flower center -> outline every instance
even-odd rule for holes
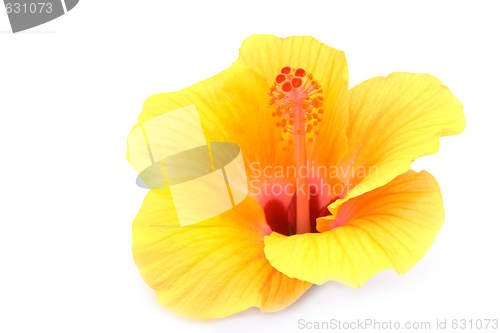
[[[319,133],[317,127],[321,121],[322,107],[324,98],[320,95],[323,91],[319,83],[313,79],[313,75],[302,68],[294,69],[287,65],[281,69],[269,91],[271,97],[269,104],[274,105],[276,110],[271,115],[278,118],[276,126],[282,129],[282,135],[281,139],[285,144],[283,151],[290,153],[295,159],[297,168],[296,211],[296,229],[298,234],[311,232],[310,222],[309,205],[310,194],[308,180],[308,176],[299,171],[307,167],[307,147],[313,143],[315,138]]]

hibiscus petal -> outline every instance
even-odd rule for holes
[[[162,93],[153,95],[146,100],[139,118],[139,125],[153,118],[174,110],[194,104],[197,109],[206,140],[210,142],[230,142],[239,145],[246,164],[246,171],[250,180],[257,180],[250,183],[251,195],[257,199],[262,198],[264,180],[260,180],[264,174],[263,170],[268,167],[274,170],[278,165],[283,167],[296,164],[291,156],[281,151],[280,129],[275,126],[276,119],[272,117],[273,108],[269,103],[269,97],[268,92],[270,84],[258,73],[254,70],[241,64],[235,64],[226,70],[208,79],[176,92]],[[294,180],[282,178],[274,181],[283,187]],[[128,155],[132,147],[128,147]],[[161,132],[161,127],[156,130]]]
[[[411,163],[414,159],[426,155],[438,153],[440,137],[459,134],[464,131],[465,123],[462,105],[438,79],[428,74],[402,73],[393,73],[386,77],[376,77],[363,82],[349,91],[350,105],[350,116],[347,134],[349,141],[349,152],[339,167],[339,173],[343,174],[344,182],[349,182],[350,193],[333,204],[328,209],[333,209],[349,199],[383,185],[410,169]]]
[[[271,232],[265,221],[262,209],[256,201],[248,197],[235,208],[221,215],[193,225],[180,227],[178,222],[170,195],[168,190],[151,190],[147,196],[133,224],[133,252],[135,262],[145,282],[156,291],[159,304],[179,315],[197,319],[208,319],[228,316],[253,306],[260,307],[263,312],[272,312],[285,308],[297,299],[310,287],[310,283],[290,278],[275,270],[264,256],[263,247],[263,237]]]
[[[344,52],[335,49],[323,43],[312,37],[304,36],[296,36],[285,38],[280,38],[270,35],[252,35],[245,40],[240,49],[239,57],[237,61],[261,73],[271,85],[282,67],[287,66],[305,69],[308,73],[312,73],[323,89],[325,98],[323,108],[325,112],[322,116],[322,122],[319,127],[320,134],[315,140],[310,153],[311,159],[320,163],[325,166],[337,165],[347,151],[347,139],[345,134],[348,118],[348,72],[347,63]]]
[[[272,108],[269,104],[268,85],[262,76],[250,68],[236,64],[214,76],[177,92],[162,93],[150,96],[145,102],[139,118],[139,124],[170,111],[194,104],[197,108],[203,130],[207,141],[232,142],[241,146],[244,153],[253,160],[260,160],[273,159],[274,154],[269,153],[269,148],[278,147],[279,143],[279,136],[273,134],[279,132],[271,115]]]
[[[404,274],[420,260],[432,245],[437,234],[444,221],[444,210],[439,185],[432,175],[424,171],[417,173],[411,170],[383,186],[354,198],[339,207],[332,218],[319,218],[319,226],[324,232],[317,234],[305,234],[288,237],[273,233],[265,238],[265,254],[272,266],[287,276],[322,285],[325,281],[334,280],[353,287],[359,287],[375,274],[385,269],[394,268],[398,274]],[[331,221],[336,218],[335,224]],[[330,230],[324,230],[336,226]]]

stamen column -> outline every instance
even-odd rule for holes
[[[309,188],[308,177],[307,154],[306,138],[303,132],[304,130],[304,123],[302,119],[301,105],[300,104],[293,107],[295,115],[295,120],[296,130],[294,135],[295,149],[296,170],[297,176],[296,207],[296,234],[302,234],[311,232],[310,224],[309,203]]]
[[[280,139],[295,148],[296,174],[297,178],[296,201],[296,234],[311,233],[309,202],[310,197],[308,177],[307,146],[312,143],[315,137],[319,132],[315,129],[321,121],[320,115],[323,113],[322,104],[323,99],[321,86],[313,78],[311,73],[307,74],[305,70],[301,68],[295,69],[288,66],[282,68],[269,92],[271,99],[269,104],[274,105],[276,110],[272,115],[280,120],[275,125],[282,129],[283,137]],[[284,146],[283,151],[290,152]]]

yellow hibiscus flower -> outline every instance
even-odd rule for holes
[[[410,170],[411,162],[419,157],[438,152],[440,137],[462,133],[465,125],[462,105],[438,79],[428,74],[396,73],[367,80],[349,90],[347,64],[344,53],[309,37],[278,38],[267,35],[253,35],[243,42],[238,59],[231,67],[212,77],[180,91],[153,95],[145,102],[136,127],[167,112],[191,105],[196,105],[207,142],[233,142],[241,147],[251,191],[242,202],[223,214],[192,225],[180,227],[169,188],[149,191],[133,224],[133,255],[144,281],[156,291],[159,304],[179,315],[199,319],[224,317],[254,306],[265,312],[279,311],[297,300],[311,285],[333,280],[357,288],[376,273],[391,268],[403,275],[422,258],[431,246],[445,219],[440,187],[433,176],[424,171],[418,173]],[[299,171],[304,165],[308,169],[305,175]],[[193,209],[201,203],[192,201]],[[293,175],[286,171],[296,168]]]

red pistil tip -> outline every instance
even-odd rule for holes
[[[280,73],[285,74],[290,74],[292,70],[290,66],[287,66],[283,67],[280,71]]]
[[[300,88],[298,87],[302,86],[302,84],[303,82],[301,78],[293,78],[292,81],[292,86],[295,88]]]
[[[297,69],[296,69],[294,74],[295,74],[296,77],[305,77],[306,73],[306,72],[303,68],[299,68]]]
[[[282,74],[280,74],[276,76],[275,80],[277,84],[280,84],[286,80],[286,76]]]
[[[287,93],[291,91],[292,89],[292,84],[291,86],[290,82],[285,82],[287,83],[283,84],[282,88],[283,92]]]

